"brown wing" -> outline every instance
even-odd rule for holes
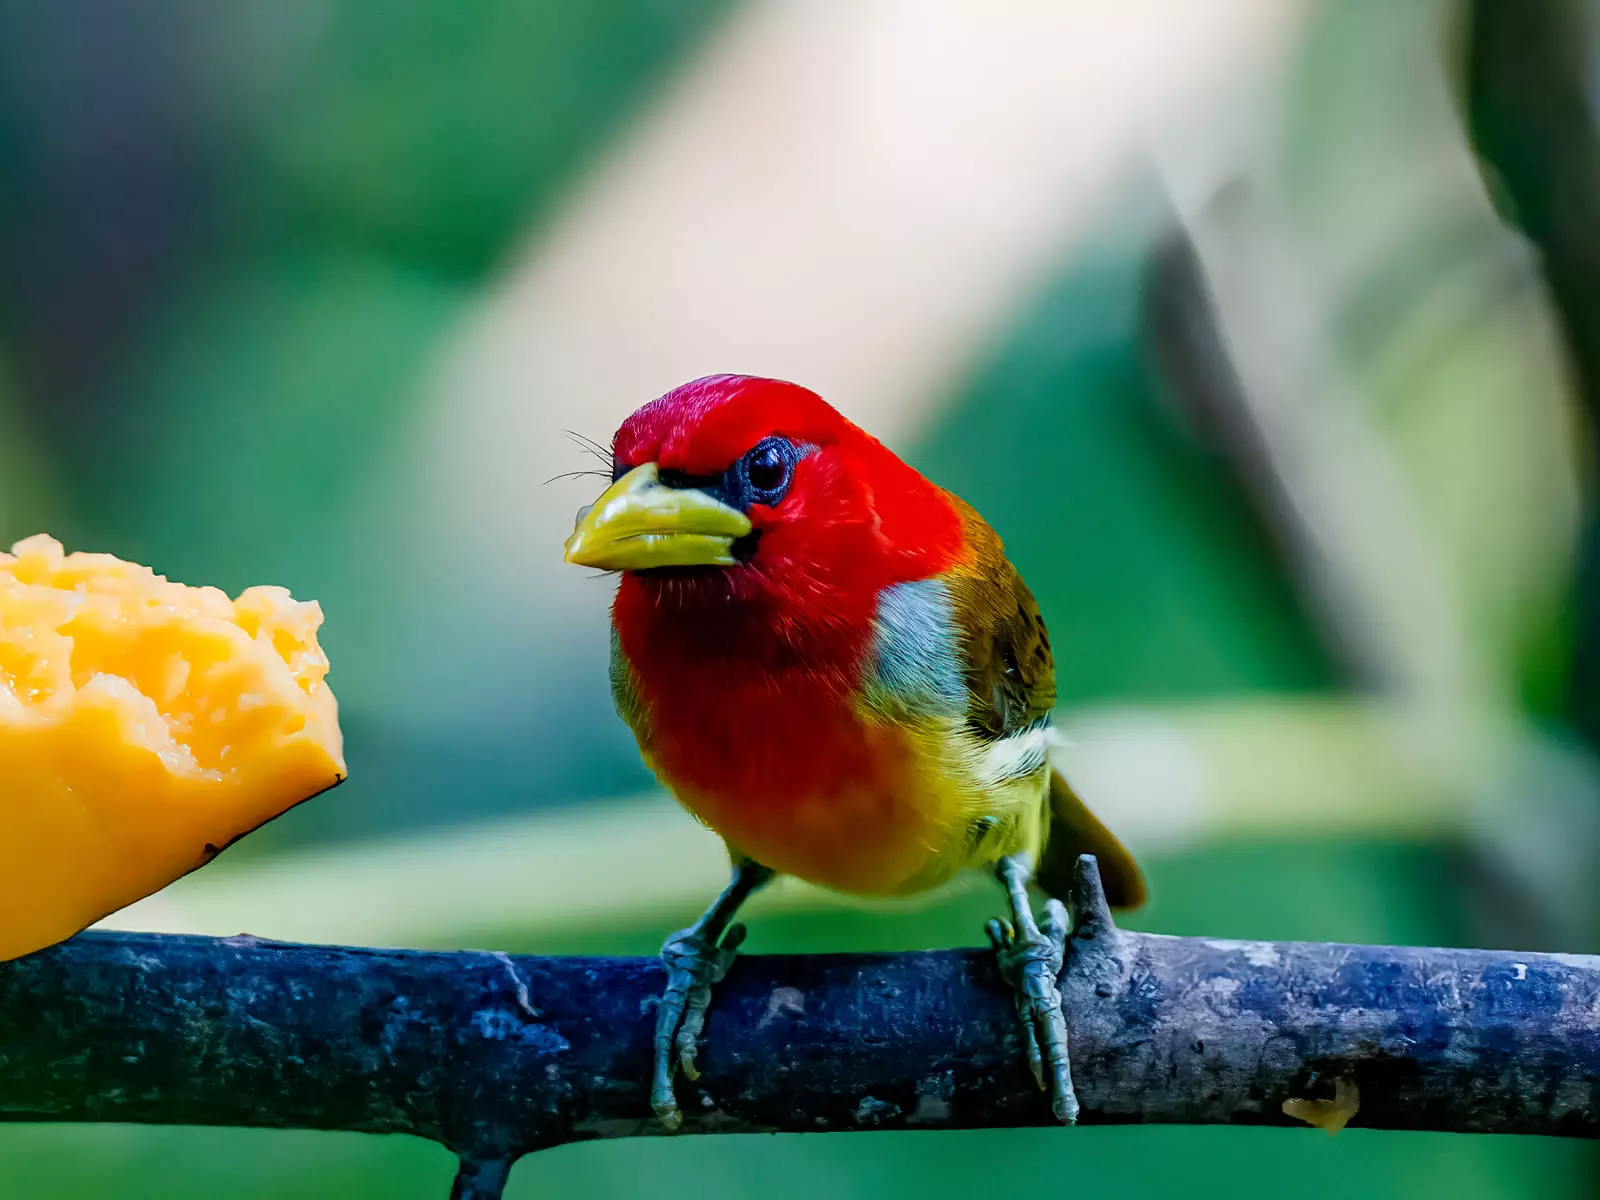
[[[946,576],[954,616],[964,642],[968,724],[985,740],[1001,739],[1048,720],[1056,698],[1052,653],[1040,610],[1032,595],[1004,553],[1001,540],[973,509],[952,495],[974,553],[973,560]]]
[[[1057,699],[1050,642],[1038,604],[1005,554],[1000,539],[975,511],[952,495],[974,553],[973,560],[947,576],[953,611],[966,648],[967,720],[974,732],[985,741],[1008,737],[1048,721]],[[1064,896],[1070,890],[1075,862],[1085,852],[1096,855],[1109,903],[1118,908],[1138,907],[1147,897],[1142,872],[1130,853],[1083,803],[1058,771],[1051,771],[1049,835],[1037,871],[1038,884],[1051,895]]]

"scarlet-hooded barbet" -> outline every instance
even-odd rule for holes
[[[1065,909],[1051,898],[1042,927],[1032,916],[1027,885],[1060,895],[1080,854],[1096,854],[1111,904],[1137,906],[1145,887],[1132,857],[1085,807],[1050,761],[1055,684],[1050,642],[1038,606],[988,524],[962,500],[933,484],[807,389],[778,380],[722,375],[688,383],[638,409],[614,435],[612,485],[580,517],[564,551],[567,562],[622,572],[613,607],[611,682],[617,709],[636,735],[644,760],[683,806],[725,839],[733,864],[733,880],[701,919],[662,947],[669,983],[658,1012],[652,1104],[669,1128],[680,1125],[672,1079],[679,1066],[689,1078],[712,990],[732,961],[744,931],[730,922],[743,899],[780,872],[857,896],[893,896],[932,889],[968,867],[994,870],[1008,892],[1012,920],[990,922],[989,932],[1016,997],[1031,1069],[1063,1122],[1076,1117],[1057,979],[1067,930]]]

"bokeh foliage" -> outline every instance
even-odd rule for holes
[[[240,859],[594,797],[597,889],[627,885],[604,877],[604,796],[637,790],[645,777],[596,703],[574,702],[562,757],[531,761],[520,738],[422,739],[394,718],[406,654],[386,604],[427,582],[425,553],[387,519],[382,489],[437,359],[466,314],[573,181],[605,154],[733,14],[723,0],[606,0],[602,3],[170,4],[84,32],[87,4],[43,1],[0,10],[0,175],[17,182],[0,195],[0,513],[8,537],[46,526],[70,540],[234,589],[270,578],[323,601],[355,777],[330,803],[305,806],[232,854]],[[1138,175],[1111,201],[1091,243],[1073,250],[949,393],[907,457],[974,503],[999,528],[1053,623],[1063,701],[1076,706],[1326,695],[1342,687],[1341,667],[1227,459],[1197,434],[1148,362],[1141,304],[1151,246],[1170,220],[1151,179]],[[1318,5],[1283,94],[1282,192],[1299,238],[1338,279],[1331,339],[1436,518],[1508,702],[1555,715],[1565,658],[1561,580],[1546,575],[1561,529],[1523,529],[1561,499],[1560,443],[1519,441],[1505,395],[1544,370],[1550,348],[1522,315],[1539,297],[1483,214],[1405,184],[1407,167],[1449,124],[1412,67],[1434,38],[1442,6],[1387,7],[1350,1]],[[1320,1185],[1367,1195],[1515,1196],[1588,1194],[1596,1164],[1586,1147],[1529,1140],[1379,1134],[1354,1128],[1333,1142],[1308,1130],[1130,1129],[658,1141],[566,1147],[519,1166],[508,1195],[933,1196],[1039,1184],[1125,1196],[1276,1194]],[[1154,900],[1140,927],[1243,938],[1455,943],[1479,941],[1458,844],[1282,837],[1193,844],[1151,857]],[[252,1131],[0,1126],[0,1196],[442,1196],[453,1164],[437,1148],[397,1140]],[[783,912],[752,929],[755,952],[977,944],[995,898],[981,887],[907,913]],[[508,950],[648,953],[691,913],[652,912],[573,935],[496,933]],[[524,684],[600,698],[604,681],[564,678],[555,665]]]

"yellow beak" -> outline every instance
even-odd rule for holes
[[[633,469],[610,486],[591,506],[580,511],[574,532],[564,545],[564,562],[608,570],[635,570],[670,566],[735,565],[732,543],[752,531],[748,517],[700,490],[662,485],[656,464],[647,463]]]

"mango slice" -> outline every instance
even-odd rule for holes
[[[329,665],[316,637],[323,616],[316,602],[296,602],[283,587],[252,587],[233,600],[218,589],[174,584],[145,567],[104,554],[66,553],[56,540],[39,534],[0,554],[0,962],[53,944],[211,860],[222,848],[297,803],[342,781],[346,773],[335,698],[324,681]]]

